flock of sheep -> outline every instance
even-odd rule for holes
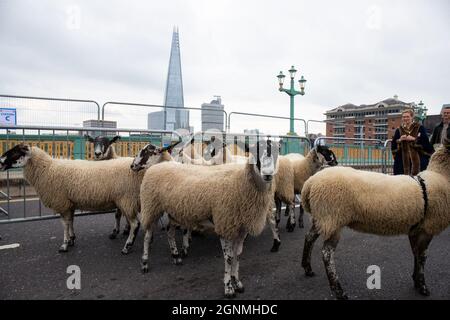
[[[294,209],[296,195],[301,194],[299,227],[303,227],[303,209],[311,215],[312,226],[305,238],[302,263],[306,276],[314,276],[310,263],[313,244],[321,234],[324,240],[322,255],[331,290],[339,300],[348,298],[337,277],[334,254],[342,228],[347,227],[363,232],[384,235],[408,234],[414,256],[414,286],[422,295],[430,295],[424,276],[426,250],[433,236],[445,230],[450,223],[450,148],[448,142],[434,153],[427,170],[415,177],[405,176],[392,176],[337,166],[335,154],[327,146],[315,145],[305,157],[295,154],[280,156],[278,143],[270,138],[258,138],[254,145],[248,146],[248,157],[235,156],[223,142],[215,141],[205,148],[211,158],[207,160],[195,153],[193,143],[180,147],[178,142],[164,148],[148,143],[135,158],[117,157],[112,144],[121,137],[87,137],[94,145],[94,161],[53,159],[41,149],[24,144],[17,145],[3,154],[0,159],[1,169],[23,168],[24,178],[35,188],[44,205],[61,215],[64,229],[64,240],[59,250],[65,253],[75,242],[73,223],[75,210],[116,210],[115,225],[110,238],[114,239],[119,234],[121,215],[125,216],[127,223],[124,232],[129,234],[121,253],[127,254],[132,247],[141,224],[145,233],[141,268],[142,272],[148,272],[150,248],[154,229],[162,216],[167,214],[168,222],[166,228],[171,255],[175,264],[179,264],[188,253],[192,229],[203,233],[211,231],[219,236],[225,261],[224,284],[225,296],[230,298],[245,290],[239,276],[239,260],[247,234],[257,236],[268,223],[273,235],[272,251],[278,251],[281,242],[278,230],[282,202],[286,203],[287,229],[292,232],[296,224]],[[178,226],[183,230],[182,250],[178,251],[174,235]]]

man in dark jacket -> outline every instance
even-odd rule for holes
[[[448,104],[444,105],[441,112],[442,120],[440,124],[434,128],[430,141],[430,142],[433,146],[435,145],[442,144],[446,134],[442,134],[442,132],[447,132],[447,130],[450,120],[450,105]]]

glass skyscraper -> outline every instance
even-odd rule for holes
[[[183,83],[182,78],[181,61],[179,39],[179,32],[177,27],[175,27],[173,32],[169,64],[168,72],[165,90],[164,106],[175,107],[178,109],[170,108],[164,108],[164,111],[150,113],[148,116],[148,129],[158,129],[175,130],[181,128],[189,130],[189,111],[184,109]],[[160,113],[164,113],[165,122],[164,119],[159,127],[158,125],[162,118]]]

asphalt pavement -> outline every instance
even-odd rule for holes
[[[173,265],[169,252],[166,235],[161,229],[156,232],[150,255],[150,271],[147,275],[140,272],[140,257],[142,252],[143,234],[139,232],[133,251],[127,256],[120,254],[126,238],[110,240],[108,236],[113,226],[114,214],[78,217],[75,221],[76,245],[67,253],[57,253],[63,236],[60,219],[0,225],[0,299],[222,299],[224,262],[218,238],[212,235],[194,237],[189,255],[181,266]],[[450,299],[450,227],[432,241],[429,249],[426,270],[426,279],[432,295],[426,298],[415,292],[411,278],[413,259],[407,236],[383,237],[344,230],[336,254],[336,265],[343,286],[351,299],[446,299]],[[241,279],[245,286],[245,292],[238,295],[238,299],[332,299],[320,253],[322,242],[319,237],[313,252],[312,265],[317,276],[306,279],[300,264],[305,232],[310,225],[309,218],[305,214],[305,229],[296,228],[293,233],[287,233],[284,228],[285,216],[282,221],[281,236],[282,244],[278,253],[270,253],[272,240],[270,231],[266,228],[259,237],[246,239],[240,265]],[[66,283],[69,276],[66,269],[71,265],[78,265],[81,271],[81,289],[68,289]],[[367,269],[372,264],[381,268],[381,289],[367,289],[366,283],[369,276]]]

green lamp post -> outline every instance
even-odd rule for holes
[[[298,71],[292,66],[290,70],[287,71],[290,73],[290,89],[284,89],[283,86],[285,75],[284,76],[281,70],[277,77],[279,82],[279,91],[284,92],[290,96],[290,129],[288,135],[297,135],[294,130],[294,117],[295,119],[294,110],[294,97],[299,94],[304,96],[305,92],[304,93],[306,79],[302,75],[299,81],[300,87],[300,91],[295,90],[294,83],[295,73]]]
[[[428,110],[422,101],[423,100],[421,100],[415,109],[415,117],[418,122],[423,124],[423,121],[426,119],[427,115],[428,114],[426,114]]]

